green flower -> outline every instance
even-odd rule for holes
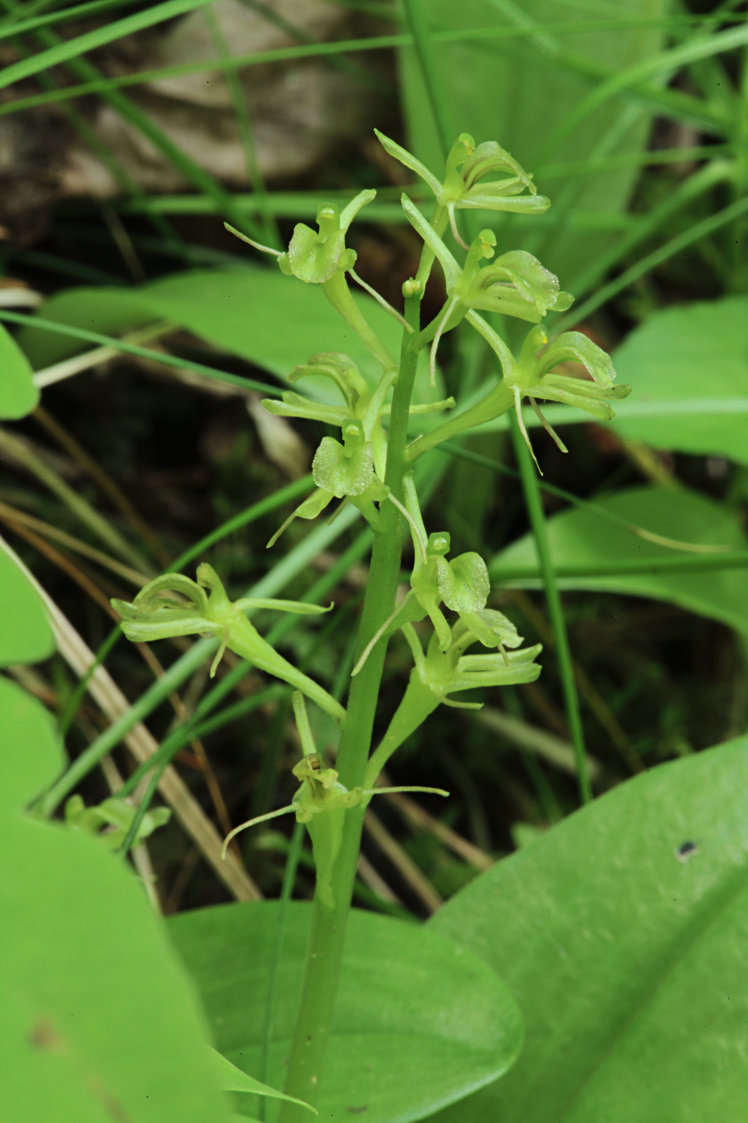
[[[438,206],[446,210],[452,230],[458,242],[463,243],[456,228],[455,209],[473,209],[530,214],[541,214],[549,208],[551,202],[547,197],[539,195],[531,177],[511,155],[493,140],[476,145],[473,137],[466,133],[461,134],[452,147],[447,160],[444,179],[441,183],[414,155],[377,130],[373,130],[387,153],[422,179],[434,194]]]
[[[476,403],[430,432],[426,438],[418,438],[409,448],[408,459],[413,461],[427,449],[461,433],[492,421],[514,408],[523,438],[541,475],[542,471],[534,454],[522,415],[522,399],[528,399],[542,423],[562,452],[567,448],[539,410],[538,399],[565,403],[581,409],[602,420],[610,420],[614,415],[613,403],[628,396],[632,387],[614,385],[615,373],[610,356],[581,332],[565,332],[549,343],[543,326],[532,328],[525,339],[518,358],[514,357],[504,341],[478,312],[470,311],[465,318],[484,338],[499,359],[503,374],[498,384]],[[568,361],[583,367],[562,374],[555,368]]]
[[[560,291],[558,278],[543,266],[533,255],[523,251],[510,251],[499,256],[490,265],[480,266],[480,260],[494,258],[496,240],[492,230],[483,230],[471,245],[461,274],[454,279],[453,296],[468,309],[498,313],[537,323],[551,310],[566,310],[574,302],[571,294]]]
[[[322,756],[317,752],[302,695],[294,692],[292,702],[304,756],[291,770],[300,784],[289,805],[256,817],[237,826],[225,838],[222,851],[224,859],[229,842],[241,831],[291,812],[299,823],[304,823],[311,838],[316,875],[316,892],[321,904],[329,910],[335,907],[332,884],[333,868],[341,847],[345,812],[362,803],[365,807],[373,796],[397,792],[423,792],[447,797],[448,793],[441,789],[417,786],[364,788],[359,785],[349,790],[338,780],[338,772],[333,768],[325,767]]]
[[[235,236],[263,252],[276,257],[279,266],[286,275],[293,275],[305,283],[325,284],[337,273],[345,273],[352,270],[357,256],[355,251],[345,246],[345,238],[352,221],[361,209],[375,198],[376,192],[373,188],[360,192],[340,213],[335,205],[326,205],[320,208],[317,214],[317,231],[302,223],[296,224],[287,251],[283,253],[258,243],[226,223],[226,228]]]
[[[291,664],[262,638],[247,618],[246,612],[258,609],[269,609],[306,615],[324,613],[330,609],[302,602],[267,598],[244,597],[232,603],[213,567],[204,562],[197,569],[197,583],[181,574],[164,574],[144,586],[131,603],[114,598],[111,603],[122,618],[122,631],[133,642],[148,642],[159,639],[196,634],[214,636],[221,642],[209,672],[213,678],[226,647],[267,673],[287,682],[314,700],[324,710],[341,722],[345,715],[344,708],[317,683]]]
[[[306,283],[326,283],[337,272],[345,273],[353,269],[357,256],[355,251],[345,246],[345,237],[349,227],[359,211],[376,197],[376,190],[371,189],[360,192],[341,212],[334,205],[327,205],[320,208],[317,215],[317,232],[301,222],[295,226],[287,252],[279,256],[278,265],[285,274],[295,276]]]
[[[611,402],[627,397],[632,389],[627,385],[614,386],[615,372],[610,356],[582,332],[565,332],[549,343],[544,328],[538,327],[528,333],[515,366],[509,373],[508,383],[531,399],[541,399],[569,404],[581,409],[602,420],[612,420],[614,412]],[[559,364],[572,362],[581,366],[583,371],[573,370],[563,374],[554,372]]]
[[[515,409],[523,437],[540,472],[522,417],[521,398],[526,397],[535,410],[542,424],[562,452],[567,452],[566,446],[544,417],[537,403],[539,399],[572,405],[601,420],[611,420],[615,414],[612,403],[628,396],[632,390],[630,385],[614,386],[615,371],[609,355],[580,331],[563,333],[550,342],[544,329],[537,326],[528,333],[517,360],[504,369],[504,380],[514,397]],[[559,363],[573,362],[580,367],[563,374],[556,371]]]
[[[281,402],[266,398],[262,404],[271,414],[317,420],[340,428],[342,433],[361,433],[364,442],[370,446],[378,475],[383,479],[386,459],[386,439],[381,419],[389,415],[389,406],[385,404],[395,375],[394,370],[382,376],[372,391],[352,359],[341,353],[320,353],[293,370],[287,378],[292,384],[304,378],[319,377],[332,381],[344,399],[344,406],[314,401],[291,391],[283,392]]]
[[[558,278],[544,267],[534,256],[524,251],[509,251],[494,260],[496,236],[489,230],[482,231],[469,248],[465,262],[462,268],[434,228],[407,196],[402,195],[401,203],[408,219],[440,263],[445,276],[447,299],[444,309],[427,331],[433,332],[429,366],[432,382],[434,378],[437,348],[442,335],[456,326],[464,318],[474,325],[477,311],[494,312],[537,323],[551,310],[566,310],[574,300],[570,294],[560,290]],[[492,262],[487,267],[481,264],[485,259]]]
[[[341,353],[321,353],[312,357],[308,362],[297,367],[287,377],[292,384],[306,378],[321,377],[332,381],[341,394],[345,404],[341,405],[312,400],[292,391],[283,392],[281,401],[267,399],[261,404],[270,412],[276,415],[316,420],[338,427],[345,432],[351,423],[359,428],[365,442],[370,445],[376,473],[380,480],[384,478],[386,463],[387,441],[382,422],[389,417],[390,407],[387,401],[396,372],[393,370],[382,375],[374,389],[370,387],[351,358]],[[436,412],[454,406],[454,398],[449,398],[443,401],[411,406],[410,415]]]
[[[480,709],[482,703],[457,701],[451,695],[467,691],[497,686],[534,682],[542,669],[534,660],[543,648],[539,645],[520,650],[506,652],[506,647],[520,647],[522,640],[514,626],[503,614],[494,610],[482,609],[461,615],[451,630],[449,644],[443,649],[441,637],[435,630],[424,652],[412,623],[402,624],[402,632],[413,654],[414,664],[405,693],[387,728],[386,732],[368,762],[364,779],[365,784],[372,783],[392,755],[441,703],[456,708]],[[465,655],[465,650],[476,641],[499,648],[498,654]]]
[[[541,667],[533,661],[542,649],[541,645],[508,652],[503,650],[497,654],[466,655],[462,653],[478,638],[468,622],[462,617],[452,630],[452,639],[448,648],[443,650],[435,633],[432,637],[425,653],[411,624],[402,629],[414,657],[415,666],[411,674],[411,682],[421,692],[425,690],[433,696],[434,702],[460,708],[480,709],[483,703],[468,703],[455,701],[450,695],[473,689],[532,682],[540,675]],[[523,642],[510,623],[504,618],[513,632],[512,641]]]
[[[475,640],[505,652],[505,648],[519,646],[521,640],[514,627],[502,613],[486,608],[490,590],[490,581],[485,561],[478,553],[470,550],[448,561],[451,540],[448,532],[435,532],[427,536],[420,511],[412,474],[404,478],[405,505],[390,494],[388,498],[396,505],[409,524],[414,548],[414,564],[410,579],[410,590],[367,644],[352,672],[354,676],[360,671],[377,642],[408,624],[419,622],[428,616],[434,628],[440,650],[445,651],[454,641],[454,632],[443,613],[441,605],[456,613]]]
[[[343,431],[343,444],[331,437],[324,437],[315,454],[312,465],[312,472],[316,488],[291,514],[266,544],[271,548],[280,536],[295,518],[314,519],[321,513],[335,497],[355,505],[375,529],[379,526],[378,512],[375,505],[388,496],[388,490],[376,472],[373,443],[366,440],[362,425],[354,420],[346,422]]]
[[[402,324],[404,319],[384,299],[355,273],[356,252],[344,244],[348,228],[362,207],[374,199],[377,191],[370,189],[361,192],[340,211],[333,205],[325,205],[317,212],[317,231],[302,223],[296,225],[287,251],[283,253],[258,243],[225,222],[228,231],[260,251],[274,256],[282,272],[305,283],[321,285],[329,301],[359,336],[386,372],[397,366],[354,301],[346,281],[347,274]]]

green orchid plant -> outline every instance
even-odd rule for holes
[[[569,309],[573,299],[536,257],[520,249],[497,249],[495,233],[486,227],[466,244],[457,224],[463,210],[540,215],[551,205],[519,163],[494,141],[478,142],[462,133],[451,148],[441,180],[394,140],[376,133],[386,152],[423,181],[435,197],[430,218],[405,193],[401,200],[404,217],[423,243],[418,268],[403,286],[403,314],[393,309],[356,276],[356,252],[347,242],[353,221],[376,194],[363,190],[341,210],[329,205],[318,210],[317,229],[298,223],[285,253],[262,246],[230,226],[231,233],[274,259],[283,274],[319,288],[375,360],[379,375],[369,381],[349,356],[333,351],[314,355],[287,375],[291,388],[263,405],[273,414],[330,425],[334,433],[323,436],[311,462],[315,487],[269,540],[272,546],[293,518],[316,519],[335,499],[355,507],[369,525],[373,542],[348,694],[344,703],[273,648],[248,619],[257,608],[316,615],[328,609],[303,602],[246,597],[232,601],[211,565],[199,565],[196,580],[170,573],[149,583],[129,602],[114,600],[125,634],[136,643],[188,635],[211,636],[218,642],[211,675],[227,649],[290,686],[303,757],[291,769],[299,785],[290,803],[251,818],[228,833],[224,849],[240,832],[288,813],[307,826],[316,870],[314,916],[304,984],[288,1065],[287,1094],[313,1104],[329,1032],[366,806],[374,796],[404,790],[446,796],[440,788],[381,786],[381,772],[393,754],[440,705],[470,710],[480,706],[487,691],[533,682],[539,674],[540,644],[525,644],[512,622],[494,605],[486,560],[472,550],[452,556],[448,530],[429,530],[419,497],[420,461],[433,447],[514,411],[532,453],[521,411],[525,400],[540,413],[539,401],[562,402],[605,420],[629,388],[614,385],[615,372],[606,352],[577,330],[550,339],[543,322],[550,313]],[[464,406],[450,398],[434,403],[413,400],[419,356],[425,356],[434,383],[440,342],[460,324],[477,332],[497,361],[497,376]],[[388,643],[399,636],[412,664],[408,681],[379,741],[373,739]],[[384,305],[403,327],[398,360],[367,320],[365,298],[355,300],[348,282],[361,286]],[[443,306],[425,326],[420,312],[427,279],[437,262],[447,290]],[[304,698],[334,720],[325,727],[336,762],[327,766],[313,738]],[[491,322],[493,313],[529,324],[525,338],[515,352]],[[332,384],[340,400],[331,404],[297,392],[296,386],[315,378]],[[413,557],[405,593],[398,601],[404,542],[409,539]],[[454,411],[418,436],[420,416],[432,411]],[[298,1106],[288,1101],[281,1107],[280,1123],[296,1123]],[[541,420],[562,449],[563,444],[540,414]]]

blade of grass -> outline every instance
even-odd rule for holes
[[[50,92],[52,101],[58,104],[58,109],[66,118],[74,130],[107,170],[123,195],[130,195],[140,213],[149,213],[148,197],[124,167],[110,147],[102,142],[85,117],[77,109],[58,98],[61,88],[54,72],[38,75],[39,82]],[[167,219],[157,212],[150,217],[154,226],[174,252],[179,249],[180,257],[188,256],[184,243]],[[54,33],[41,31],[39,37],[45,42],[53,44],[59,41]],[[18,0],[3,0],[4,6],[14,11],[22,10]]]
[[[124,560],[140,572],[150,572],[147,560],[75,489],[66,484],[57,472],[49,466],[34,448],[5,429],[0,429],[0,446],[11,459],[29,472],[41,483],[86,527],[119,558]]]
[[[597,288],[601,281],[630,254],[637,245],[656,235],[675,214],[691,205],[698,197],[713,189],[718,183],[733,180],[734,165],[724,159],[714,158],[712,162],[690,175],[664,198],[659,204],[639,217],[631,227],[617,239],[609,251],[595,258],[585,271],[576,275],[573,285],[575,293],[581,296]],[[584,319],[586,304],[576,306],[574,317],[567,317],[567,322]],[[581,315],[577,315],[577,308],[583,309]]]
[[[575,109],[548,138],[539,160],[547,159],[549,154],[558,148],[569,134],[608,100],[628,92],[638,85],[653,77],[659,80],[669,79],[678,70],[695,61],[742,47],[748,43],[748,26],[741,26],[699,38],[678,47],[667,49],[652,57],[644,59],[611,76],[593,88],[589,94],[579,102]],[[722,130],[729,135],[733,131],[734,123],[729,116],[725,117],[720,113],[717,118],[721,121]]]
[[[192,371],[214,380],[222,381],[246,390],[255,390],[263,394],[277,395],[277,387],[189,360],[140,346],[118,338],[34,316],[30,316],[4,310],[0,312],[0,320],[30,326],[41,330],[54,332],[111,348],[122,353],[129,354],[171,367]]]
[[[213,2],[213,0],[164,0],[156,5],[149,5],[134,14],[101,26],[73,38],[55,43],[39,53],[10,64],[0,71],[0,90],[61,64],[75,59],[89,51],[96,50],[102,46]],[[22,10],[22,5],[14,4],[14,10]],[[13,35],[18,33],[17,25],[13,30]]]
[[[113,88],[89,60],[77,57],[74,52],[59,61],[65,61],[72,72],[80,78],[101,82],[100,92],[110,106],[144,136],[179,172],[188,182],[200,188],[215,199],[218,207],[231,221],[240,226],[247,220],[244,212],[236,206],[233,198],[212,175],[198,164],[156,124],[155,120],[142,110],[127,95]],[[70,44],[60,41],[54,32],[42,31],[36,35],[46,46],[40,57],[54,56]],[[168,0],[169,3],[179,3],[187,10],[202,6],[211,0]],[[142,209],[148,214],[148,197],[137,188]],[[19,8],[18,0],[4,0],[6,7]],[[110,26],[126,24],[127,19]],[[156,9],[149,9],[151,16]],[[160,21],[151,19],[151,23]]]
[[[221,841],[218,834],[180,778],[172,769],[162,777],[162,792],[185,828],[212,866],[219,878],[238,900],[257,899],[258,892],[246,873],[233,859],[224,863],[221,859]],[[3,548],[11,555],[41,596],[47,610],[60,654],[77,674],[83,674],[94,660],[94,655],[58,607],[6,543]],[[104,667],[98,667],[91,677],[90,687],[92,695],[111,720],[118,713],[128,715],[128,702]],[[126,729],[128,747],[136,759],[143,760],[156,751],[157,745],[145,726],[134,720]],[[43,814],[43,799],[35,805],[34,812]]]
[[[574,309],[574,314],[565,316],[554,324],[554,332],[563,332],[578,323],[636,281],[683,250],[748,213],[748,197],[744,197],[731,205],[693,225],[650,253],[608,284],[600,287],[590,298]],[[670,403],[670,409],[682,410],[684,403]],[[718,409],[727,403],[718,400],[713,404]],[[551,420],[550,410],[546,415]]]
[[[134,6],[139,0],[89,0],[89,2],[75,5],[59,10],[55,10],[46,15],[33,16],[33,12],[50,6],[49,2],[29,3],[0,18],[0,41],[10,36],[19,35],[66,22],[74,22],[95,16],[112,9]],[[19,17],[23,11],[25,18],[13,18]]]
[[[216,47],[217,59],[221,65],[229,91],[244,153],[248,181],[252,186],[252,192],[261,222],[256,239],[276,249],[284,249],[275,217],[268,204],[268,193],[258,158],[246,97],[239,81],[237,67],[228,65],[231,60],[228,44],[213,9],[209,8],[203,13]]]
[[[455,134],[433,52],[430,31],[422,13],[419,0],[403,0],[403,6],[409,28],[413,37],[413,45],[426,91],[433,122],[440,144],[442,157],[445,161]]]
[[[748,567],[748,550],[736,550],[712,555],[690,554],[683,556],[674,555],[657,559],[634,559],[624,562],[599,562],[593,565],[570,565],[561,563],[555,566],[555,574],[558,579],[597,577],[620,577],[639,574],[664,574],[682,572],[705,572],[725,570],[740,570]],[[504,568],[498,563],[490,567],[491,575],[504,583],[535,585],[542,579],[542,571],[528,567]]]
[[[267,22],[272,24],[298,43],[313,46],[322,43],[304,27],[291,21],[269,4],[258,0],[244,0],[246,5],[263,16]],[[329,56],[332,66],[354,78],[363,85],[368,86],[381,95],[383,94],[389,99],[396,100],[393,91],[363,67],[349,60],[341,53],[336,52]],[[394,18],[391,10],[385,18],[390,21]]]

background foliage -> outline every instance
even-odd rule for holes
[[[272,966],[276,908],[247,903],[282,891],[306,898],[313,880],[298,834],[259,831],[221,864],[220,838],[237,821],[288,801],[288,764],[294,757],[287,692],[229,660],[213,686],[206,681],[208,641],[139,651],[120,643],[107,606],[168,566],[188,572],[207,558],[237,591],[337,602],[322,626],[266,625],[283,651],[339,693],[349,668],[369,534],[346,510],[331,524],[293,525],[271,555],[263,545],[306,490],[315,433],[263,413],[259,395],[277,394],[291,368],[317,350],[358,350],[318,294],[267,269],[223,233],[223,219],[276,246],[320,205],[375,183],[380,193],[355,231],[359,273],[395,303],[418,249],[397,203],[402,184],[371,138],[373,125],[405,141],[435,170],[456,131],[499,139],[531,172],[554,206],[540,219],[507,218],[497,238],[536,253],[578,299],[552,330],[577,327],[612,352],[619,379],[634,389],[607,426],[560,406],[545,411],[571,449],[564,459],[536,424],[530,431],[544,477],[526,471],[500,425],[433,455],[424,471],[434,524],[451,529],[454,550],[480,550],[490,561],[496,601],[545,652],[540,682],[489,697],[478,716],[439,712],[392,765],[392,782],[448,785],[453,796],[440,821],[430,804],[383,796],[369,816],[356,902],[375,911],[354,919],[354,938],[378,945],[382,957],[346,966],[361,1002],[342,1006],[340,1034],[354,1037],[373,1009],[379,1036],[338,1053],[327,1106],[334,1115],[367,1103],[371,1120],[492,1116],[573,1121],[738,1118],[743,1095],[745,991],[738,952],[745,937],[745,752],[746,518],[748,114],[744,4],[560,2],[246,3],[3,3],[0,15],[3,271],[0,293],[0,457],[2,715],[13,735],[6,753],[4,915],[13,917],[7,957],[12,1000],[3,1016],[17,1115],[109,1120],[116,1105],[136,1119],[229,1118],[220,1090],[243,1080],[218,1074],[202,1044],[207,1033],[240,1066],[247,1041],[224,1038],[218,1021],[269,972],[276,1029],[264,1015],[264,994],[251,1015],[251,1074],[276,1081],[306,911],[299,901],[286,916],[287,950]],[[92,806],[114,793],[172,807],[170,823],[131,851],[153,907],[175,920],[160,924],[124,865],[95,840],[50,822],[74,791]],[[459,335],[442,346],[444,390],[467,402],[495,376],[476,341]],[[419,1009],[411,1031],[423,1048],[423,1082],[408,1077],[383,996]],[[439,1056],[438,1016],[455,1025],[460,1002],[477,1013],[432,1080],[424,1058]],[[405,653],[392,645],[381,727],[401,695]],[[257,981],[228,952],[246,925],[258,950]],[[434,918],[403,936],[373,913]],[[578,811],[580,760],[600,801]],[[245,1084],[232,1109],[259,1116],[264,1106]],[[492,994],[503,1018],[480,1022],[480,995]],[[70,1034],[63,1019],[72,1004],[87,1012]],[[455,945],[464,971],[449,982]],[[375,1066],[357,1084],[361,1053]],[[409,951],[387,957],[388,939]],[[218,950],[198,961],[209,937]]]

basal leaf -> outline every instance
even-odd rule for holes
[[[34,662],[50,655],[54,647],[51,628],[41,598],[11,556],[5,550],[0,542],[0,665]]]
[[[0,746],[0,765],[4,782],[0,786],[0,807],[12,811],[20,809],[41,790],[44,784],[61,771],[64,764],[64,756],[51,716],[39,702],[7,678],[0,676],[0,727],[4,731]]]
[[[0,325],[0,418],[15,419],[22,417],[28,413],[39,403],[39,392],[32,380],[32,370],[26,357],[4,326]]]
[[[342,976],[319,1109],[321,1119],[345,1119],[359,1113],[370,1123],[396,1123],[423,1118],[445,1104],[502,1075],[513,1061],[520,1046],[521,1028],[515,1005],[499,977],[449,940],[432,939],[422,927],[355,910],[350,916]],[[205,909],[177,916],[168,921],[171,937],[197,984],[210,1019],[216,1045],[233,1063],[251,1073],[260,1071],[267,978],[278,933],[278,906],[264,902]],[[281,1086],[301,984],[311,908],[301,903],[291,905],[282,941],[271,1054],[270,1083]],[[258,1104],[249,1097],[246,1111],[259,1113]]]
[[[632,384],[632,396],[616,405],[616,420],[610,424],[617,433],[655,447],[682,452],[727,457],[748,465],[748,296],[734,296],[715,301],[672,308],[655,313],[629,335],[613,356],[619,382]]]
[[[748,1072],[745,1036],[748,1013],[745,954],[748,943],[748,738],[743,738],[637,776],[581,810],[475,880],[446,904],[426,925],[480,956],[507,980],[526,1018],[526,1041],[518,1061],[506,1077],[433,1117],[441,1123],[475,1123],[478,1119],[514,1123],[680,1123],[744,1118]]]
[[[201,1014],[194,996],[134,873],[96,840],[61,826],[33,821],[23,807],[63,766],[62,750],[51,720],[43,707],[14,684],[0,676],[0,718],[3,785],[0,812],[0,915],[2,919],[2,954],[0,958],[0,1050],[3,1059],[2,1112],[3,1120],[95,1123],[131,1120],[140,1123],[224,1123],[229,1111],[210,1057]]]
[[[605,102],[565,132],[567,122],[597,84],[656,52],[663,38],[657,18],[665,14],[662,0],[639,0],[626,6],[627,28],[621,27],[617,10],[604,9],[595,29],[576,30],[581,17],[577,7],[550,0],[525,0],[522,4],[491,0],[431,0],[422,10],[430,33],[466,33],[464,38],[430,44],[431,78],[448,118],[447,146],[465,129],[478,141],[495,139],[535,176],[540,191],[552,197],[552,211],[526,228],[544,232],[533,245],[524,244],[573,292],[573,274],[610,242],[612,234],[586,229],[582,235],[577,219],[584,217],[603,224],[624,211],[638,174],[634,160],[646,143],[650,118],[641,103],[618,96]],[[409,47],[400,53],[408,137],[415,154],[441,179],[443,158],[421,72],[422,59]],[[633,167],[598,171],[595,160],[631,154]],[[577,164],[572,172],[543,179],[543,164]],[[605,18],[615,15],[617,25],[606,29]]]
[[[748,549],[748,538],[733,515],[715,502],[683,488],[638,487],[596,499],[594,505],[632,527],[611,522],[588,508],[565,511],[546,522],[551,552],[562,589],[597,589],[667,600],[748,633],[748,570],[743,562],[730,568],[667,570],[670,563],[720,561],[720,551],[708,553],[708,547],[726,546],[728,551]],[[497,555],[488,567],[493,581],[500,584],[506,581],[531,587],[541,585],[541,578],[529,575],[538,572],[533,539],[528,534]],[[634,532],[636,527],[696,548],[694,552],[661,545]]]

